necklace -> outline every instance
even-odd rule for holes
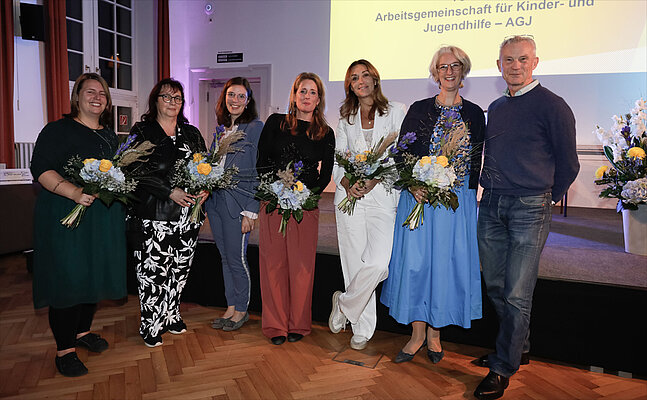
[[[93,132],[101,139],[111,148],[114,144],[109,141],[103,136],[99,130],[102,126],[100,124],[98,128],[94,129],[90,127],[82,121],[79,117],[75,117],[74,120],[78,122]]]
[[[440,101],[438,96],[436,96],[435,100],[435,104],[439,107],[453,107],[458,106],[462,104],[462,98],[459,97],[458,101],[456,101],[451,104],[444,104]]]
[[[96,133],[98,133],[98,131],[101,127],[100,123],[99,126],[96,128],[92,128],[90,127],[85,123],[84,123],[78,116],[73,119],[89,129]]]
[[[360,107],[360,113],[361,119],[366,119],[369,126],[372,126],[373,124],[373,119],[370,118],[371,115],[370,110],[365,116]]]

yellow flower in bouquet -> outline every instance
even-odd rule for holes
[[[203,155],[200,153],[194,153],[193,156],[193,161],[195,162],[199,162],[203,159]]]
[[[422,165],[426,165],[431,164],[431,157],[427,156],[423,156],[419,161],[419,164]]]
[[[447,167],[449,163],[447,158],[448,157],[440,155],[442,156],[437,156],[436,160],[436,164],[438,164],[442,166],[443,167]]]
[[[362,153],[355,155],[355,160],[359,162],[365,162],[367,159],[367,155]]]
[[[204,175],[209,175],[209,174],[212,170],[212,168],[210,164],[206,163],[199,163],[196,168],[199,174]],[[194,154],[194,158],[195,160],[195,156]]]
[[[301,181],[297,181],[294,186],[297,191],[302,192],[304,187],[303,183]]]
[[[609,168],[608,166],[604,165],[598,168],[595,173],[595,178],[597,179],[601,179],[604,175],[604,174]]]
[[[88,158],[83,161],[83,164],[86,165],[95,161],[97,160],[94,158]]]
[[[638,147],[632,147],[627,151],[627,155],[630,157],[642,159],[646,157],[646,153],[645,152],[642,148]]]
[[[100,163],[99,170],[102,172],[107,172],[111,169],[113,165],[111,161],[109,160],[102,159]]]

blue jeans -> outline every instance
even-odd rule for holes
[[[548,235],[552,216],[551,193],[539,195],[527,196],[497,195],[486,189],[481,199],[478,219],[477,232],[480,258],[487,294],[494,306],[499,320],[499,329],[496,341],[496,352],[490,355],[489,360],[490,370],[502,376],[509,377],[519,369],[521,353],[529,351],[529,325],[533,294],[538,274],[539,259]]]

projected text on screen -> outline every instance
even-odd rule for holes
[[[347,67],[355,59],[366,58],[377,66],[383,79],[419,79],[428,77],[428,66],[432,55],[442,45],[456,45],[466,51],[473,63],[471,76],[498,76],[495,62],[498,57],[499,45],[505,37],[518,34],[533,35],[537,44],[540,61],[539,74],[562,74],[647,72],[647,55],[646,44],[647,2],[643,0],[589,0],[441,1],[365,1],[331,0],[330,54],[329,81],[342,81]]]

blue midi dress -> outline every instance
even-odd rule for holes
[[[476,190],[468,188],[469,174],[465,174],[461,179],[464,183],[454,192],[458,195],[459,205],[455,212],[440,205],[435,209],[427,203],[424,209],[424,223],[414,230],[402,226],[417,201],[408,190],[403,190],[398,205],[396,217],[393,248],[389,268],[389,275],[382,288],[381,302],[389,308],[389,314],[399,323],[408,324],[414,321],[424,321],[437,329],[451,324],[470,329],[472,320],[482,318],[481,282],[476,230],[477,216]],[[430,147],[432,151],[440,133],[440,121],[436,121]],[[458,113],[460,106],[449,107]]]

